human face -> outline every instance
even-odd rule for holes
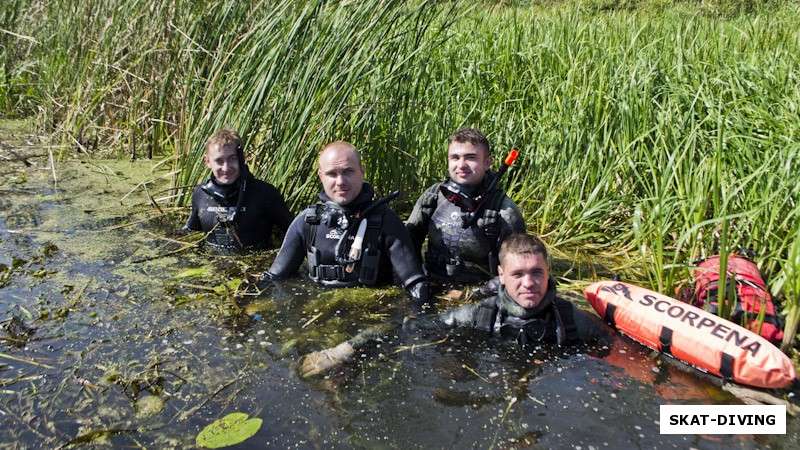
[[[204,164],[211,170],[213,175],[217,182],[224,185],[228,185],[234,183],[238,178],[240,174],[240,163],[235,146],[231,145],[222,146],[218,144],[211,144],[208,148],[204,157]]]
[[[498,269],[498,274],[507,293],[518,305],[529,309],[537,306],[543,300],[548,288],[549,270],[547,262],[542,254],[534,253],[517,254],[510,253],[505,256]]]
[[[463,143],[453,141],[448,147],[448,170],[451,180],[459,184],[475,186],[481,183],[487,170],[491,167],[491,158],[488,154],[488,151],[481,146],[477,146],[467,142]]]
[[[326,149],[320,156],[319,167],[319,177],[325,192],[330,199],[339,205],[343,206],[349,204],[361,193],[364,177],[364,172],[353,149],[345,146],[337,146]]]

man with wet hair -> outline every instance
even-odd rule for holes
[[[224,253],[253,249],[266,249],[272,247],[272,234],[275,227],[281,234],[286,231],[291,220],[291,215],[280,192],[273,185],[257,179],[249,172],[243,153],[242,138],[233,130],[225,128],[218,131],[208,139],[203,159],[205,165],[212,171],[208,180],[194,189],[192,196],[192,210],[183,230],[206,232],[207,246]]]
[[[516,233],[504,240],[500,248],[498,273],[501,284],[497,294],[480,302],[466,305],[440,313],[436,319],[412,319],[404,328],[468,327],[485,332],[487,337],[495,336],[514,341],[522,347],[547,344],[561,346],[608,341],[609,336],[599,318],[577,308],[570,302],[557,295],[555,281],[550,275],[547,250],[543,242],[536,236],[520,233]],[[312,376],[323,372],[345,361],[361,346],[373,339],[375,333],[383,333],[382,329],[362,333],[354,338],[335,347],[306,355],[301,362],[299,371],[304,376]]]
[[[407,231],[400,219],[387,205],[388,199],[376,200],[371,186],[364,181],[364,172],[359,154],[352,144],[342,141],[336,141],[325,146],[320,153],[318,175],[323,187],[318,203],[310,206],[300,213],[291,224],[276,259],[264,277],[273,280],[280,280],[294,275],[305,258],[310,278],[323,285],[337,287],[364,285],[369,286],[392,281],[392,272],[420,307],[430,301],[429,288]]]
[[[432,185],[418,199],[406,223],[416,249],[420,255],[424,240],[429,240],[423,264],[427,273],[435,281],[462,283],[483,283],[497,275],[498,255],[500,243],[504,238],[512,233],[525,231],[525,223],[519,210],[495,181],[496,175],[491,169],[492,161],[491,148],[488,140],[481,132],[473,128],[461,128],[451,135],[448,140],[447,156],[449,177],[445,181]]]

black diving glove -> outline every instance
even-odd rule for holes
[[[264,290],[272,284],[273,278],[269,271],[264,271],[259,277],[256,283],[256,287],[260,290]]]
[[[413,301],[413,305],[415,312],[419,313],[426,312],[432,309],[433,305],[433,300],[432,290],[429,282],[423,279],[408,287],[408,292]]]

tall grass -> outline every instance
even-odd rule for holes
[[[35,111],[34,89],[30,82],[31,74],[29,67],[32,62],[30,56],[31,49],[38,43],[35,39],[20,33],[23,20],[22,16],[28,9],[30,5],[30,0],[7,0],[0,10],[0,117],[11,117],[28,115]]]
[[[254,172],[282,189],[295,209],[314,199],[316,152],[325,141],[347,138],[363,150],[368,178],[382,190],[401,188],[413,196],[444,175],[445,138],[456,128],[472,124],[489,133],[499,160],[505,148],[518,147],[524,154],[504,185],[524,211],[530,229],[558,248],[617,258],[628,276],[669,294],[686,277],[693,259],[742,247],[754,249],[760,267],[768,277],[785,273],[800,216],[800,185],[794,181],[800,167],[800,16],[796,1],[772,1],[754,9],[749,1],[531,2],[530,8],[456,2],[369,0],[351,2],[312,0],[196,1],[14,0],[24,14],[16,14],[12,29],[39,42],[24,54],[37,90],[26,98],[36,98],[45,118],[65,140],[88,152],[96,136],[103,147],[141,156],[151,152],[173,158],[176,188],[185,188],[206,176],[200,160],[204,139],[222,125],[237,127],[247,138],[247,152]],[[179,201],[186,202],[189,189],[179,189]]]
[[[674,12],[658,17],[633,14],[586,16],[576,11],[531,15],[510,11],[465,24],[432,61],[460,61],[462,65],[436,67],[458,97],[433,85],[424,96],[431,109],[449,115],[451,124],[480,124],[502,148],[520,145],[526,157],[509,184],[525,211],[530,226],[558,246],[607,249],[642,258],[643,275],[660,291],[671,292],[693,259],[740,246],[754,249],[766,274],[775,274],[786,249],[786,234],[797,217],[798,187],[791,174],[798,162],[796,114],[800,92],[799,88],[797,19],[789,11],[769,18],[746,16],[724,21]],[[424,114],[417,119],[417,127],[433,127]],[[441,167],[431,166],[432,172],[423,172],[430,180]],[[474,39],[475,29],[485,30],[484,39]]]
[[[408,176],[407,166],[385,163],[393,159],[390,150],[374,144],[377,123],[392,119],[391,111],[409,110],[407,104],[411,95],[406,84],[410,70],[419,66],[425,52],[438,42],[437,37],[448,24],[447,10],[426,1],[409,5],[393,1],[342,3],[322,1],[299,2],[286,1],[264,6],[275,8],[253,24],[252,28],[229,42],[218,42],[204,82],[188,90],[184,122],[180,130],[177,166],[181,168],[180,185],[192,184],[207,173],[201,162],[202,142],[215,130],[226,125],[234,126],[250,139],[246,145],[255,151],[250,164],[255,172],[265,176],[284,191],[293,193],[291,201],[307,201],[318,187],[313,176],[317,150],[326,142],[343,137],[362,145],[371,140],[370,151],[365,152],[365,162],[370,169],[377,168],[372,174],[372,180],[397,182]]]
[[[794,342],[800,322],[800,226],[797,226],[782,273],[781,286],[786,296],[786,302],[784,310],[786,317],[785,329],[784,337],[781,348],[784,350],[788,349]]]

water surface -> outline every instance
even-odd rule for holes
[[[270,252],[237,259],[209,255],[180,243],[198,238],[174,234],[187,211],[168,208],[168,163],[153,169],[154,162],[63,158],[55,164],[55,180],[47,151],[74,153],[74,149],[49,148],[20,124],[4,123],[0,135],[3,178],[0,184],[0,265],[0,320],[15,319],[34,330],[28,335],[0,334],[0,447],[45,448],[107,444],[124,447],[193,448],[198,431],[215,420],[236,410],[264,420],[259,432],[237,448],[432,448],[798,448],[798,422],[790,417],[787,436],[660,436],[658,430],[658,407],[666,403],[740,403],[710,379],[667,363],[632,341],[617,336],[611,346],[558,354],[544,349],[524,352],[510,344],[488,341],[469,331],[406,332],[399,326],[407,310],[407,300],[397,288],[326,291],[299,280],[258,291],[251,281],[275,256]],[[324,376],[304,381],[295,372],[300,355],[336,344],[373,325],[385,325],[389,331],[357,352],[353,360]]]

